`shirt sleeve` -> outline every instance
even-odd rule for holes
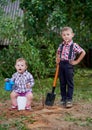
[[[80,54],[83,50],[84,52],[83,48],[82,48],[76,43],[74,43],[74,52],[78,54]]]
[[[31,87],[35,86],[34,85],[34,79],[32,75],[32,74],[29,73],[28,80],[27,78],[27,83],[30,83]]]
[[[61,48],[62,44],[60,44],[57,50],[57,54],[60,55]]]
[[[15,72],[12,76],[11,80],[14,81],[15,81],[16,75],[16,74]]]

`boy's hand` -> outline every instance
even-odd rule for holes
[[[56,57],[56,63],[59,64],[60,60],[60,58],[58,57]]]
[[[73,65],[77,65],[79,62],[80,64],[80,62],[84,57],[86,53],[84,50],[80,53],[80,54],[78,58],[79,59],[74,60],[70,60],[69,63]]]
[[[28,89],[32,87],[31,86],[30,83],[27,83],[26,86]]]
[[[68,62],[72,65],[77,65],[78,64],[77,60],[71,60]]]

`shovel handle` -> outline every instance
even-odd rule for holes
[[[55,75],[53,83],[53,87],[57,86],[56,85],[56,82],[58,78],[59,66],[59,64],[57,64]]]

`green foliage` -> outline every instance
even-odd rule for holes
[[[7,0],[0,0],[0,7],[1,9],[1,6],[5,6],[7,4]],[[0,10],[0,11],[1,11],[2,10]]]
[[[14,67],[15,59],[21,56],[25,58],[28,62],[29,66],[29,71],[33,71],[31,72],[35,75],[33,76],[45,77],[51,73],[50,70],[51,69],[55,67],[55,56],[56,50],[55,48],[57,47],[56,42],[58,41],[57,37],[59,36],[49,28],[52,28],[50,24],[47,26],[47,21],[49,22],[49,21],[52,22],[53,21],[52,19],[48,19],[48,13],[52,11],[51,7],[53,6],[51,2],[49,1],[48,0],[48,4],[50,4],[50,7],[42,1],[36,2],[38,1],[32,1],[32,5],[36,10],[37,11],[32,10],[32,13],[30,12],[28,8],[27,9],[26,13],[25,11],[24,23],[22,20],[22,19],[17,18],[14,20],[12,20],[8,17],[4,18],[2,15],[2,19],[0,25],[1,30],[0,33],[1,38],[9,40],[10,44],[9,48],[1,51],[3,52],[1,52],[3,58],[1,58],[1,62],[6,64],[1,64],[1,70],[4,77],[9,76],[14,72]],[[23,36],[23,32],[24,32],[26,31],[27,28],[28,30],[29,39],[28,36],[27,39]],[[42,8],[41,12],[40,12],[39,17],[37,12],[40,11],[40,5],[41,3]],[[23,8],[26,4],[27,2],[27,6],[29,4],[27,0],[26,2],[23,6]],[[12,64],[7,64],[7,63],[12,60]],[[48,7],[49,10],[46,10],[45,7]],[[4,71],[3,67],[3,65],[6,69]],[[44,11],[47,16],[47,17],[44,15]],[[32,21],[36,21],[35,22],[33,25]],[[3,57],[7,57],[8,55],[8,59]],[[27,36],[27,34],[25,33],[24,34]],[[24,24],[24,26],[23,27],[23,22]],[[24,28],[25,26],[25,31],[24,30]],[[21,4],[23,4],[22,1]],[[34,17],[31,16],[35,15],[34,16]],[[45,32],[46,30],[46,33],[44,33]],[[46,28],[48,27],[48,29]],[[44,34],[43,36],[43,32]],[[54,43],[53,41],[54,39]],[[11,72],[10,70],[11,68]],[[54,4],[55,6],[55,3]],[[54,10],[54,7],[53,8]],[[60,18],[60,15],[59,16]],[[12,45],[14,46],[11,46]],[[47,18],[47,20],[46,19]]]
[[[43,0],[36,0],[38,1],[34,0],[30,1],[22,0],[20,4],[20,6],[24,11],[24,15],[25,15],[24,19],[25,23],[25,34],[26,34],[28,38],[32,36],[38,35],[39,36],[44,35],[46,33],[50,33],[48,32],[53,33],[49,31],[53,30],[52,29],[52,27],[57,27],[63,24],[65,19],[65,17],[62,12],[64,11],[61,10],[60,12],[60,7],[61,9],[63,5],[63,1],[62,0],[58,1],[55,0],[51,1],[49,0],[44,2]]]
[[[92,43],[92,36],[91,21],[92,17],[91,15],[92,11],[91,4],[92,6],[92,2],[91,0],[85,1],[80,0],[76,1],[60,0],[48,0],[44,2],[43,0],[31,0],[25,1],[27,0],[21,0],[20,2],[20,6],[24,11],[24,23],[25,29],[24,33],[27,37],[27,39],[33,38],[36,42],[36,38],[39,39],[43,39],[44,36],[45,42],[45,48],[42,47],[43,53],[40,55],[44,56],[45,60],[44,60],[45,66],[47,62],[45,62],[46,60],[51,61],[48,55],[50,53],[49,47],[48,49],[47,47],[49,42],[49,46],[52,46],[54,43],[53,50],[56,50],[59,43],[61,42],[59,34],[60,30],[63,26],[71,26],[73,29],[75,34],[74,41],[81,45],[86,51],[89,51],[90,48],[92,48],[91,41]],[[44,46],[44,41],[40,42],[42,40],[38,40],[37,43],[39,45],[34,44],[34,45],[40,52],[40,43]],[[52,63],[54,63],[54,60],[56,59],[53,59]],[[50,63],[52,62],[48,62]],[[49,53],[48,52],[49,50]],[[55,56],[55,53],[54,54]]]
[[[27,37],[28,41],[30,41],[30,43],[33,47],[37,49],[39,53],[39,57],[41,61],[42,64],[44,64],[45,73],[47,71],[49,75],[51,73],[50,70],[51,69],[55,68],[55,62],[56,50],[60,39],[58,34],[60,30],[59,27],[64,24],[65,20],[65,15],[63,15],[63,9],[61,12],[60,7],[61,9],[63,5],[63,1],[57,1],[55,0],[51,1],[49,0],[44,2],[43,0],[35,0],[29,1],[31,0],[25,1],[27,0],[21,0],[20,2],[20,6],[24,11],[24,25],[25,29],[24,33]],[[33,40],[30,40],[31,39]]]
[[[40,54],[39,50],[35,48],[35,47],[30,44],[29,45],[29,41],[27,42],[26,42],[19,46],[20,50],[20,51],[22,55],[27,61],[29,65],[29,68],[28,68],[30,72],[32,72],[36,78],[38,76],[41,77],[42,77],[46,75],[46,72],[44,64],[41,60],[40,58]],[[34,42],[33,39],[30,39],[30,42]]]
[[[22,44],[22,43],[25,39],[25,37],[23,35],[23,27],[24,29],[22,19],[18,18],[17,18],[14,20],[13,20],[9,17],[7,16],[6,18],[3,14],[0,21],[0,38],[3,42],[8,41],[9,46],[8,46],[2,50],[0,50],[0,73],[1,71],[0,75],[3,75],[5,77],[11,77],[12,73],[16,70],[14,70],[14,66],[16,58],[21,57],[22,55],[19,51],[18,45],[21,44]]]
[[[18,57],[21,57],[21,55],[19,51],[17,51],[16,50],[18,50],[18,48],[13,46],[9,46],[8,50],[7,48],[5,48],[1,51],[0,52],[0,69],[1,73],[0,74],[4,76],[2,77],[11,77],[12,73],[16,72],[15,71],[15,67],[14,69],[15,62]],[[15,50],[17,52],[15,54]]]
[[[15,19],[14,20],[7,16],[6,18],[4,15],[1,17],[0,24],[0,39],[4,39],[8,41],[9,43],[14,45],[18,45],[23,42],[25,37],[23,35],[23,28],[24,28],[22,19],[21,19],[18,17]]]
[[[91,0],[85,1],[75,1],[69,0],[71,1],[64,0],[66,1],[60,0],[49,0],[45,1],[41,0],[20,0],[20,7],[23,9],[24,13],[24,18],[22,19],[23,18],[16,17],[16,19],[12,19],[8,16],[4,17],[6,16],[0,12],[0,19],[1,17],[0,24],[0,39],[4,39],[9,41],[10,45],[6,48],[0,51],[0,74],[4,76],[5,77],[9,76],[10,78],[11,74],[16,70],[14,68],[15,60],[20,57],[24,57],[28,62],[29,66],[29,70],[33,73],[35,77],[45,77],[49,75],[54,72],[55,66],[55,60],[56,52],[58,45],[61,41],[61,38],[59,34],[61,28],[68,25],[72,27],[75,33],[74,41],[77,42],[87,51],[92,48],[91,41],[92,43],[92,35],[91,22],[92,14],[91,16],[92,11],[91,4],[92,6],[92,2]],[[12,2],[16,0],[11,0]],[[3,4],[4,4],[5,0],[4,3],[2,0]]]
[[[80,0],[76,1],[74,1],[70,0],[72,1],[67,1],[65,2],[66,6],[64,10],[65,13],[66,11],[66,24],[72,27],[75,33],[75,38],[73,39],[77,42],[87,51],[90,49],[88,48],[92,48],[91,41],[92,43],[92,35],[91,31],[92,33],[91,24],[92,15],[92,10],[91,5],[92,7],[92,2],[91,0],[85,1]]]
[[[53,1],[48,0],[44,2],[43,0],[35,0],[29,1],[31,0],[25,1],[27,0],[21,0],[20,5],[20,6],[24,11],[25,17],[24,15],[25,27],[25,34],[26,34],[28,38],[37,36],[37,35],[41,37],[42,36],[44,36],[50,40],[51,40],[51,36],[55,31],[56,35],[55,33],[56,37],[58,32],[59,34],[61,28],[64,26],[71,26],[74,30],[76,36],[75,36],[74,40],[80,44],[83,48],[87,50],[92,47],[91,45],[92,37],[91,31],[92,33],[91,25],[91,21],[92,17],[91,12],[92,14],[92,7],[91,9],[92,2],[91,0],[85,1],[80,0],[76,1],[71,1],[73,0],[67,1],[68,0],[63,1],[61,0],[55,1],[57,0],[51,0]],[[54,36],[53,38],[53,43],[54,41]],[[48,37],[47,35],[48,35],[50,36]],[[48,34],[46,35],[44,34]],[[58,37],[57,38],[58,40]]]
[[[43,75],[45,78],[47,71],[45,68],[44,64],[41,60],[39,55],[39,51],[28,43],[29,42],[25,42],[20,45],[18,46],[9,46],[8,50],[7,48],[5,48],[1,51],[0,52],[0,65],[1,71],[0,69],[1,73],[0,74],[4,76],[2,77],[11,77],[12,74],[16,71],[14,66],[15,64],[16,59],[20,57],[24,57],[27,60],[28,64],[28,70],[34,74],[34,77],[40,76],[38,77],[43,78]]]
[[[0,20],[3,13],[4,14],[3,8],[1,7],[5,7],[3,6],[7,5],[7,0],[0,0]]]

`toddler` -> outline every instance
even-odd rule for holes
[[[18,108],[17,103],[17,97],[20,96],[26,96],[27,100],[25,109],[27,110],[31,110],[31,105],[33,97],[32,88],[34,84],[34,79],[32,75],[32,74],[27,71],[27,63],[25,59],[24,58],[20,58],[16,60],[15,69],[16,67],[17,72],[13,74],[11,80],[15,82],[14,83],[13,89],[10,95],[12,105],[11,109],[16,109]],[[6,81],[8,80],[7,78]]]

